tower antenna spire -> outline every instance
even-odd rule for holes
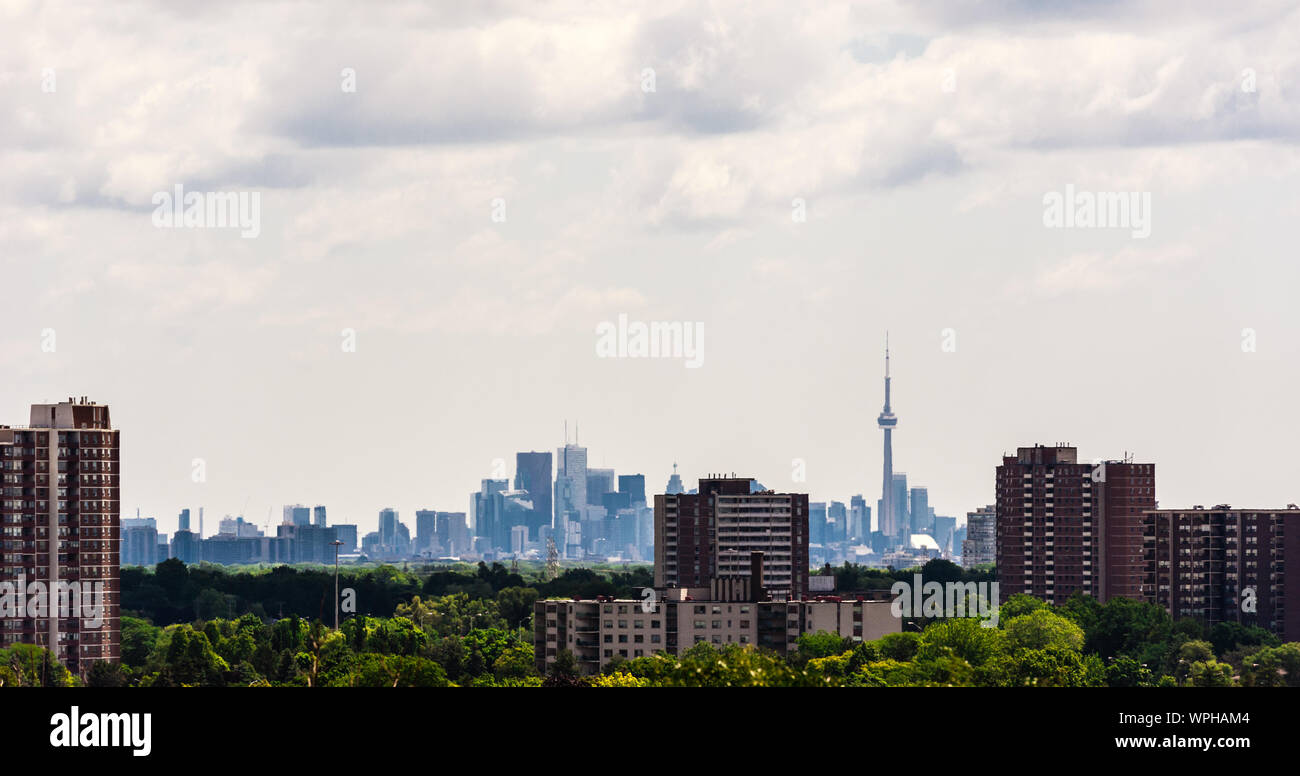
[[[897,424],[897,418],[891,410],[891,396],[890,357],[889,351],[888,331],[886,331],[886,366],[884,382],[885,394],[884,408],[878,418],[878,426],[883,432],[883,472],[881,510],[878,522],[879,529],[896,545],[901,544],[904,531],[901,514],[903,505],[896,502],[893,483],[892,432]]]

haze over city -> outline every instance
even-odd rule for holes
[[[11,374],[0,388],[0,424],[26,424],[29,404],[83,396],[110,405],[122,441],[121,516],[154,516],[170,532],[180,508],[205,506],[210,534],[223,514],[278,524],[283,504],[327,504],[331,520],[373,529],[379,508],[465,511],[482,478],[513,475],[516,451],[554,451],[568,434],[589,449],[589,466],[645,474],[647,491],[661,493],[676,461],[688,488],[709,472],[731,472],[821,501],[880,497],[884,331],[893,355],[894,469],[927,488],[936,513],[959,516],[993,501],[994,467],[1019,446],[1071,442],[1082,459],[1124,456],[1155,464],[1160,507],[1206,504],[1277,507],[1299,500],[1286,433],[1300,425],[1292,388],[1300,379],[1295,313],[1300,111],[1300,14],[1292,3],[1168,7],[1055,4],[1050,18],[1024,3],[805,8],[772,3],[609,9],[576,2],[434,9],[406,2],[353,8],[237,4],[219,13],[201,4],[46,7],[21,1],[0,7],[0,167],[0,255],[8,313],[0,353]],[[597,328],[623,314],[635,321],[701,323],[705,346],[698,369],[677,358],[598,358]],[[156,227],[155,195],[179,185],[192,192],[258,192],[260,230]],[[1149,194],[1149,237],[1130,229],[1045,226],[1045,196],[1070,190]],[[794,458],[806,463],[806,482],[793,481]],[[194,459],[205,462],[206,481],[193,482]]]

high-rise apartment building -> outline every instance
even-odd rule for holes
[[[719,477],[700,479],[697,494],[655,495],[655,587],[696,588],[709,587],[714,579],[747,576],[751,573],[751,553],[758,550],[764,554],[762,585],[772,597],[797,599],[808,591],[809,502],[807,494],[781,494],[770,491],[751,492],[751,478]]]
[[[966,537],[961,546],[962,560],[963,565],[968,568],[978,565],[994,563],[996,555],[996,507],[992,504],[967,514]]]
[[[46,590],[68,590],[69,607],[60,607],[57,593],[45,599],[57,611],[27,608],[0,620],[0,645],[27,643],[48,647],[71,672],[84,675],[95,661],[120,661],[119,492],[119,431],[111,427],[109,408],[81,398],[55,404],[37,404],[31,406],[30,423],[25,427],[0,426],[0,523],[3,527],[3,548],[0,554],[0,581],[15,587],[40,582]]]
[[[312,524],[313,526],[322,528],[327,526],[327,511],[325,506],[321,505],[318,505],[313,508],[313,517]]]
[[[1300,584],[1288,581],[1300,578],[1300,509],[1235,509],[1222,504],[1207,510],[1199,506],[1189,510],[1152,510],[1144,514],[1144,555],[1146,568],[1143,589],[1145,599],[1163,606],[1173,618],[1193,617],[1209,627],[1226,622],[1265,627],[1286,642],[1300,641]]]
[[[1143,540],[1143,513],[1155,509],[1155,464],[1100,460],[1097,464],[1079,463],[1074,446],[1039,446],[1018,448],[1017,456],[1005,456],[996,471],[996,559],[1002,596],[1025,593],[1059,605],[1077,590],[1103,601],[1117,596],[1141,600],[1144,575]]]

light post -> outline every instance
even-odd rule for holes
[[[337,539],[331,543],[335,550],[335,603],[334,607],[335,611],[335,630],[339,630],[339,547],[344,543]]]

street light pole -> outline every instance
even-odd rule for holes
[[[335,600],[334,604],[335,614],[335,630],[339,630],[339,548],[343,543],[337,539],[331,543],[335,550]]]

